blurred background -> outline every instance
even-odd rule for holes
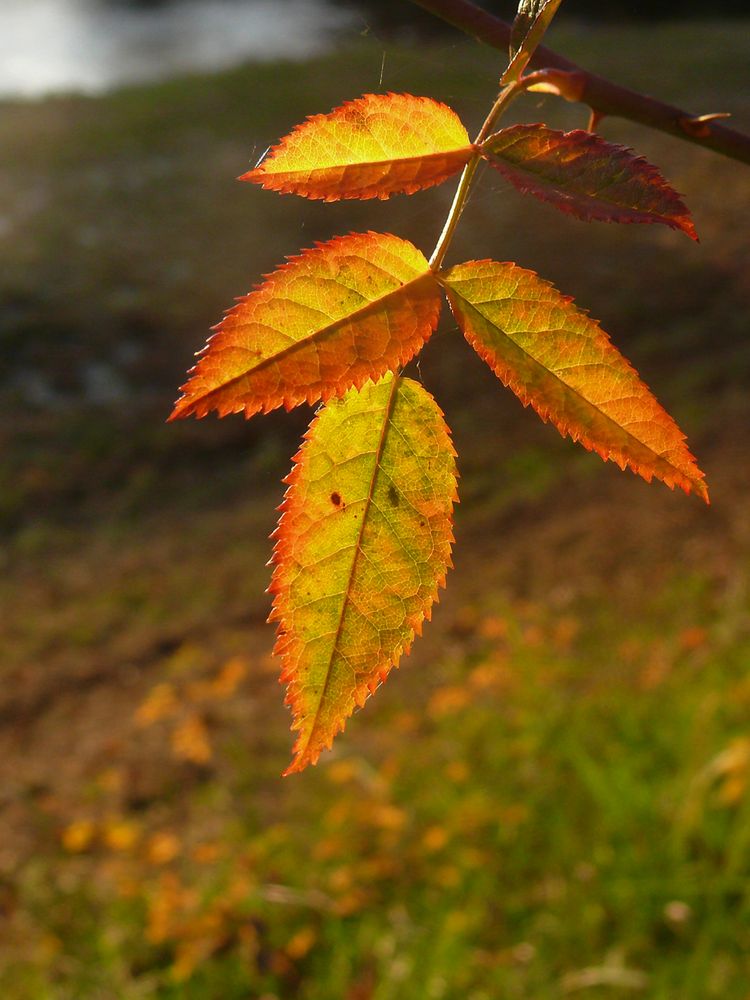
[[[655,161],[692,208],[701,244],[661,227],[586,225],[519,196],[488,170],[480,179],[449,256],[451,261],[490,256],[536,269],[593,313],[677,419],[710,480],[712,507],[645,483],[565,441],[517,403],[462,341],[448,316],[412,371],[438,399],[453,430],[462,478],[454,572],[423,640],[315,769],[281,782],[291,745],[264,590],[280,482],[312,411],[164,424],[193,355],[225,308],[286,256],[334,234],[370,228],[404,235],[429,252],[441,229],[453,185],[390,201],[325,205],[261,191],[234,181],[297,122],[365,92],[408,91],[447,101],[475,131],[493,98],[503,58],[401,3],[335,3],[322,0],[3,0],[0,10],[0,475],[2,686],[0,693],[0,990],[10,1000],[139,1000],[143,998],[357,1000],[626,998],[747,1000],[750,977],[750,476],[748,439],[750,169],[623,121],[605,120],[600,131]],[[651,4],[566,2],[548,43],[588,68],[697,112],[731,111],[737,128],[750,131],[750,24],[745,3],[675,4]],[[586,110],[533,96],[513,108],[517,119],[583,128]],[[485,5],[511,19],[512,1]]]

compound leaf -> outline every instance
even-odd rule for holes
[[[455,113],[449,107],[430,99],[405,94],[369,95],[344,104],[329,114],[312,116],[283,139],[256,168],[239,178],[282,193],[293,193],[310,198],[331,201],[348,198],[386,198],[395,193],[411,193],[440,183],[462,168],[474,152],[465,128]]]
[[[314,247],[282,266],[227,313],[208,342],[169,419],[194,415],[201,418],[214,409],[221,415],[241,411],[248,417],[255,413],[329,398],[406,364],[436,328],[441,302],[440,289],[422,253],[408,241],[386,234],[351,234]]]
[[[521,192],[531,194],[580,219],[627,223],[661,223],[682,231],[696,241],[697,236],[688,210],[677,193],[666,181],[657,168],[625,147],[610,144],[597,135],[581,130],[566,132],[551,129],[542,124],[513,125],[489,137],[481,146],[481,154]]]
[[[449,269],[441,275],[455,317],[466,338],[499,377],[527,405],[531,405],[545,421],[550,420],[563,435],[568,435],[588,448],[651,481],[652,476],[709,500],[704,478],[684,443],[684,436],[597,323],[536,274],[510,263],[472,261]]]
[[[275,596],[271,618],[280,622],[276,652],[283,657],[282,675],[297,737],[288,774],[316,762],[352,713],[379,686],[422,628],[450,565],[452,505],[456,498],[455,454],[441,412],[425,388],[413,381],[390,374],[327,405],[313,420],[289,478],[273,556],[275,567],[270,590]]]

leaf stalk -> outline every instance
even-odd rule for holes
[[[431,271],[435,273],[439,270],[453,237],[466,204],[469,192],[480,160],[479,145],[489,136],[497,121],[513,100],[525,89],[523,81],[513,81],[501,91],[489,112],[473,143],[474,154],[464,168],[450,209],[443,229],[429,261]]]

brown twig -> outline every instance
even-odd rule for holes
[[[621,86],[586,70],[549,49],[540,45],[531,59],[530,66],[536,68],[551,67],[580,75],[584,82],[581,101],[589,106],[599,118],[606,116],[623,118],[669,134],[750,165],[750,136],[717,123],[714,117],[694,114]],[[479,7],[470,0],[411,0],[413,2],[482,42],[504,51],[508,49],[511,28],[508,24]]]

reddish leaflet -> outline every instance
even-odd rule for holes
[[[367,95],[301,124],[243,179],[273,190],[317,199],[382,198],[432,186],[463,170],[450,215],[430,261],[411,243],[387,233],[352,234],[317,246],[288,261],[228,312],[209,341],[171,417],[262,411],[324,401],[295,460],[275,536],[272,619],[279,623],[277,646],[297,737],[288,774],[316,761],[355,710],[378,686],[420,632],[450,565],[452,507],[457,498],[454,453],[442,413],[423,387],[399,373],[436,329],[444,291],[460,330],[501,381],[560,430],[606,459],[709,500],[705,482],[678,428],[597,324],[539,276],[510,263],[472,261],[447,269],[441,266],[479,163],[484,158],[520,190],[584,219],[629,223],[662,223],[696,238],[687,208],[654,166],[586,131],[561,133],[536,123],[492,131],[508,103],[535,82],[522,74],[560,0],[521,0],[502,92],[473,144],[454,111],[430,99],[404,95]]]

